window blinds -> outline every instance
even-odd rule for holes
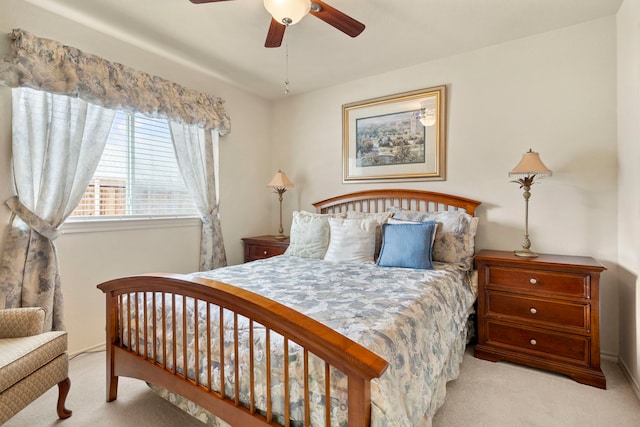
[[[72,214],[73,217],[172,217],[197,216],[197,211],[185,186],[177,164],[168,123],[165,119],[156,119],[137,114],[118,112],[112,126],[103,155],[89,186],[80,203]]]

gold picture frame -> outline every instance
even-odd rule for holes
[[[381,97],[343,105],[343,183],[365,182],[431,181],[446,180],[446,85]]]

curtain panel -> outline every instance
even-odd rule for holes
[[[163,118],[216,131],[221,135],[230,133],[230,120],[224,109],[224,100],[190,89],[175,83],[96,56],[53,40],[36,37],[28,32],[20,29],[15,29],[9,35],[12,40],[11,53],[0,61],[0,84],[13,88],[18,87],[28,87],[52,93],[77,97],[87,102],[107,108],[142,113],[149,116]]]
[[[12,212],[0,265],[0,307],[11,308],[36,306],[45,309],[45,330],[64,330],[63,319],[63,302],[56,250],[53,241],[58,236],[57,229],[71,213],[80,201],[98,164],[108,137],[115,111],[97,106],[76,98],[23,88],[17,88],[12,90],[13,106],[12,130],[13,134],[12,161],[16,195],[5,202]]]
[[[202,224],[199,271],[207,271],[227,265],[225,250],[219,216],[215,180],[215,163],[213,145],[218,136],[216,131],[209,132],[195,126],[190,126],[169,121],[177,161],[185,184],[198,210]]]

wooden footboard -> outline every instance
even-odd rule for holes
[[[310,425],[309,370],[309,357],[320,358],[325,365],[325,402],[331,402],[330,369],[337,369],[348,377],[348,426],[369,426],[371,412],[370,380],[379,377],[386,369],[387,362],[369,350],[318,322],[292,309],[248,291],[215,281],[172,274],[155,274],[121,278],[97,285],[106,294],[107,346],[107,401],[116,400],[119,375],[138,378],[165,388],[194,402],[234,426],[290,425],[289,391],[290,375],[288,367],[289,345],[301,346],[304,360],[304,426]],[[254,389],[254,346],[253,332],[255,325],[265,329],[268,342],[271,331],[282,336],[284,360],[274,361],[270,352],[264,352],[267,369],[278,362],[285,371],[279,374],[284,385],[285,403],[282,423],[277,423],[272,409],[270,375],[267,376],[266,399],[266,410],[258,411]],[[176,302],[184,308],[189,302],[196,306],[206,306],[206,343],[197,338],[188,347],[187,330],[194,331],[198,336],[198,315],[189,314],[185,308],[178,318],[175,310],[165,306],[165,301],[176,308]],[[250,392],[248,401],[241,401],[238,373],[241,369],[238,354],[243,350],[250,355]],[[198,363],[212,364],[211,349],[224,348],[219,342],[229,340],[229,335],[234,337],[232,357],[225,362],[225,351],[221,350],[214,356],[220,361],[216,370]],[[249,349],[239,349],[238,317],[249,323]],[[196,375],[188,375],[189,369],[180,369],[179,359],[186,361],[190,356],[204,353],[204,363],[194,357]],[[225,327],[211,328],[211,320],[220,315],[218,325],[224,325],[223,317],[230,314],[235,326],[225,335]],[[231,363],[234,377],[231,393],[225,391],[225,382],[230,373],[225,374],[225,363]],[[176,338],[185,344],[181,354],[176,354]],[[198,374],[199,370],[206,370],[207,377],[203,382]],[[331,421],[328,404],[325,416],[327,427]]]

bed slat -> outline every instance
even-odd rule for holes
[[[173,358],[172,371],[175,376],[177,369],[177,330],[176,323],[177,317],[175,308],[176,306],[176,294],[172,294],[172,323],[171,327],[172,331],[171,338],[172,336],[172,352]]]
[[[152,341],[152,357],[154,361],[158,361],[157,346],[157,324],[156,315],[157,311],[156,302],[156,294],[154,291],[152,294],[152,314],[153,318],[152,327],[152,332],[153,336]]]
[[[325,423],[326,427],[331,427],[331,395],[330,384],[330,367],[328,363],[325,363]]]
[[[309,375],[309,352],[305,349],[303,353],[304,361],[303,360],[304,380],[304,427],[310,427],[310,398]]]
[[[240,382],[239,371],[240,367],[239,358],[239,346],[238,323],[238,314],[234,312],[234,384],[235,388],[234,392],[235,396],[235,404],[238,405],[240,404]]]
[[[254,414],[256,410],[255,403],[255,367],[254,362],[255,358],[254,347],[254,323],[252,319],[249,322],[249,353],[250,373],[249,371],[250,379],[250,413]]]
[[[199,331],[199,323],[198,319],[199,305],[199,300],[195,299],[194,302],[194,308],[195,306],[194,315],[194,351],[195,366],[194,375],[194,380],[196,385],[200,385],[200,374],[199,376],[200,368],[199,345],[199,338],[200,340]]]
[[[290,423],[290,401],[289,378],[289,346],[288,339],[284,337],[283,346],[283,357],[284,379],[284,399],[285,407],[284,411],[285,419],[285,426],[289,427]]]
[[[266,375],[266,382],[267,386],[266,395],[266,406],[267,414],[266,419],[268,423],[272,421],[272,392],[271,357],[271,336],[270,329],[266,327],[265,332],[265,345]]]
[[[212,376],[213,374],[211,352],[211,337],[212,333],[211,328],[211,308],[212,304],[207,304],[206,318],[207,330],[207,340],[206,344],[207,352],[208,374],[207,375],[208,383],[207,385],[208,391],[212,391]]]
[[[224,338],[224,310],[222,306],[218,307],[219,315],[219,322],[218,326],[219,334],[218,340],[219,348],[219,373],[220,377],[219,381],[220,385],[220,395],[224,398],[226,394],[225,391],[225,380],[224,376],[225,370],[224,365],[225,367]]]
[[[139,326],[140,313],[139,308],[139,293],[134,293],[135,299],[134,298],[135,304],[134,303],[135,311],[135,345],[134,347],[137,353],[140,354],[140,349],[139,342],[140,344],[139,335],[139,331],[140,333]]]
[[[187,370],[188,353],[187,328],[187,319],[186,300],[187,298],[184,294],[182,297],[182,337],[183,359],[182,363],[183,375],[183,379],[188,379]]]

